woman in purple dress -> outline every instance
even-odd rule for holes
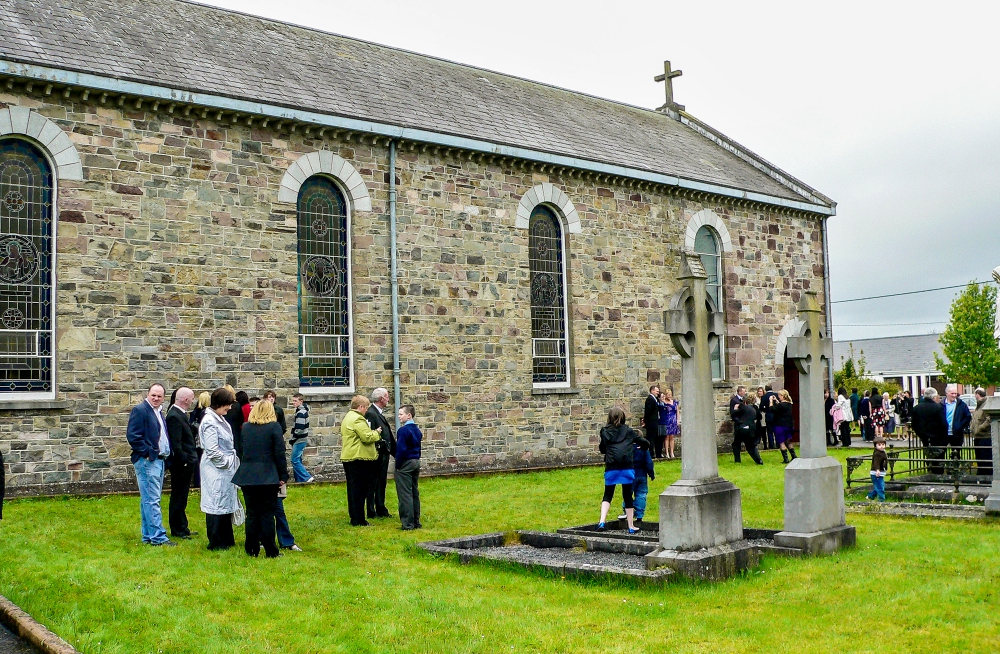
[[[659,432],[661,437],[665,437],[665,442],[666,446],[664,449],[666,458],[671,459],[675,458],[674,453],[675,437],[680,433],[677,414],[678,404],[672,397],[672,390],[666,389],[662,391],[658,402],[659,418]]]

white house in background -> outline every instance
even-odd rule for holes
[[[927,386],[932,386],[943,394],[946,381],[944,375],[937,367],[934,356],[935,352],[946,361],[939,340],[940,334],[920,335],[834,341],[834,367],[840,370],[852,352],[856,363],[863,356],[869,376],[878,380],[894,382],[917,397]]]

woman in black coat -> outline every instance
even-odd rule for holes
[[[275,519],[279,492],[288,479],[284,440],[271,403],[264,401],[257,403],[242,427],[241,437],[237,442],[237,452],[241,464],[231,482],[242,488],[246,506],[245,539],[245,552],[251,556],[258,556],[262,545],[269,559],[280,555],[275,539],[276,533]]]
[[[604,484],[605,488],[598,527],[599,532],[605,530],[605,523],[616,485],[621,485],[629,533],[638,533],[639,529],[634,526],[633,485],[635,474],[633,463],[634,444],[638,442],[648,448],[650,443],[625,424],[626,419],[624,411],[619,407],[613,407],[609,412],[607,424],[601,429],[599,451],[604,454],[605,462]]]

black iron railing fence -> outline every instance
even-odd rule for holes
[[[957,494],[960,486],[989,485],[993,477],[991,447],[981,445],[977,446],[970,437],[966,437],[961,446],[937,446],[923,447],[919,441],[912,435],[901,441],[887,443],[888,467],[886,482],[903,482],[909,485],[922,484],[935,485],[952,484]],[[870,473],[872,453],[847,458],[847,486],[871,483]]]

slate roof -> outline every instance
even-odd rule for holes
[[[947,362],[938,340],[939,334],[918,335],[865,339],[849,341],[834,341],[834,368],[841,369],[843,362],[850,354],[852,344],[856,361],[863,351],[865,360],[866,369],[877,376],[889,373],[933,373],[938,372],[933,355],[934,351]]]
[[[5,0],[0,3],[0,59],[259,102],[459,136],[638,169],[798,201],[813,202],[683,124],[660,113],[490,71],[294,25],[177,0]]]

